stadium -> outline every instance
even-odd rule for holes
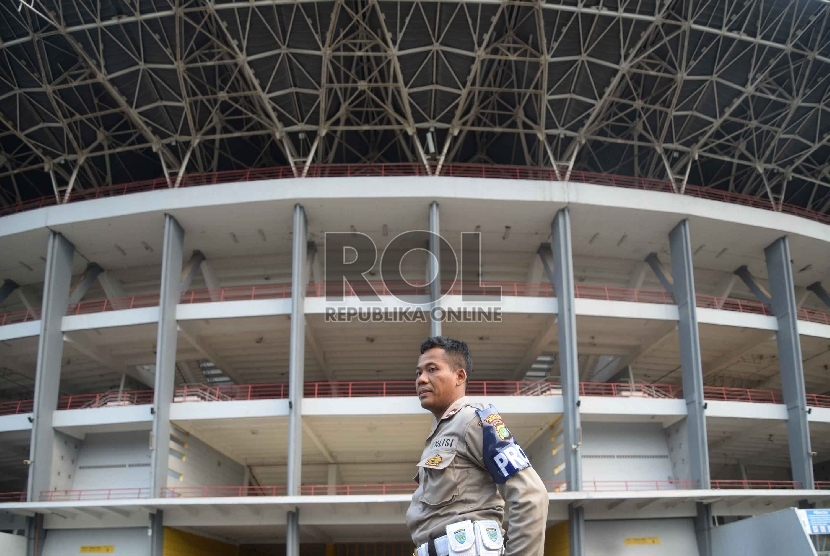
[[[794,555],[830,552],[830,523],[798,525],[830,504],[830,3],[820,0],[525,0],[426,1],[376,0],[10,0],[0,4],[0,520],[0,554],[17,556],[111,553],[129,556],[408,556],[414,549],[403,519],[416,486],[413,477],[432,419],[415,397],[414,370],[422,340],[437,333],[467,341],[474,359],[467,394],[497,407],[549,490],[545,555]]]

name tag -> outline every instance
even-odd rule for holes
[[[456,439],[448,437],[443,437],[435,440],[432,445],[433,448],[452,448]]]

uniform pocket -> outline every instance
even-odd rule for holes
[[[418,467],[424,470],[423,477],[421,502],[430,506],[442,506],[451,502],[458,496],[458,471],[452,464],[456,456],[456,452],[435,452],[418,463]]]

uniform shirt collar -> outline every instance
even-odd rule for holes
[[[436,420],[433,415],[433,426],[427,438],[431,438],[437,430],[441,422],[452,417],[461,410],[464,406],[469,404],[469,400],[466,396],[462,396],[452,403],[443,414],[441,420]]]

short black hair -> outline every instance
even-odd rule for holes
[[[447,360],[458,368],[464,368],[468,377],[472,374],[473,362],[468,345],[463,341],[440,336],[428,337],[421,345],[420,352],[422,354],[431,349],[440,348],[444,350]]]

